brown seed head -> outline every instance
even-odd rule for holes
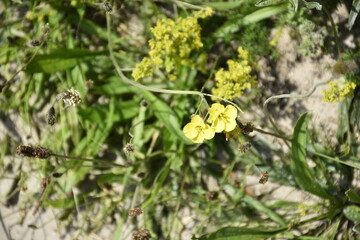
[[[43,177],[40,183],[40,190],[41,194],[44,193],[44,192],[46,189],[48,185],[51,181],[51,178],[49,177],[45,177],[44,179]]]
[[[39,146],[34,147],[32,146],[28,146],[20,145],[22,146],[18,146],[16,152],[18,155],[22,155],[22,156],[38,158],[42,159],[46,159],[50,157],[51,156],[51,152],[49,149]]]
[[[261,184],[265,184],[268,180],[269,174],[266,170],[265,172],[262,172],[262,176],[260,177],[259,182]]]
[[[133,236],[132,239],[135,240],[149,240],[151,237],[150,231],[146,229],[141,229],[143,230],[136,230],[133,232]]]
[[[250,122],[249,122],[245,124],[244,124],[237,120],[238,127],[239,127],[242,133],[247,134],[251,133],[254,129],[254,127],[252,123]]]
[[[134,216],[138,216],[142,214],[143,212],[144,211],[140,208],[132,208],[134,209],[130,209],[129,214],[129,216],[133,217]]]
[[[47,123],[50,125],[54,125],[55,123],[56,118],[55,109],[54,107],[51,107],[48,112],[47,115]]]
[[[131,143],[127,143],[123,149],[124,153],[127,155],[131,155],[134,151],[134,145]]]
[[[217,191],[209,191],[208,193],[207,191],[206,197],[207,201],[212,201],[217,199],[219,194],[219,192]]]

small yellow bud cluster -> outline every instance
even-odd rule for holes
[[[346,80],[343,76],[336,81],[334,82],[330,82],[328,85],[328,89],[323,91],[324,96],[323,97],[323,101],[326,102],[331,102],[335,103],[339,101],[343,101],[347,96],[352,96],[353,92],[357,85],[353,82],[346,81]]]
[[[47,17],[52,17],[56,15],[56,11],[50,5],[42,3],[33,11],[29,11],[26,13],[25,18],[31,21],[36,20],[39,22],[41,22]]]
[[[150,49],[149,54],[150,58],[145,57],[140,63],[136,65],[135,69],[132,74],[133,78],[136,80],[146,77],[152,76],[153,72],[153,68],[160,69],[165,69],[167,76],[171,81],[175,80],[178,74],[178,69],[183,65],[191,65],[190,56],[193,51],[202,48],[203,46],[200,35],[201,28],[198,22],[198,18],[205,18],[212,15],[212,8],[206,8],[197,12],[196,12],[191,16],[184,18],[179,18],[175,21],[168,18],[158,20],[155,27],[151,29],[153,34],[153,38],[149,40]]]
[[[231,105],[225,106],[219,103],[214,103],[209,110],[209,116],[207,120],[211,125],[205,123],[202,117],[196,115],[192,118],[190,123],[186,124],[183,129],[185,136],[195,143],[202,143],[206,139],[212,139],[216,133],[226,132],[225,133],[233,131],[237,125],[236,118],[238,113],[236,108]]]
[[[252,70],[251,66],[249,64],[249,55],[247,51],[240,47],[238,49],[239,56],[238,54],[239,60],[228,60],[227,64],[229,68],[227,71],[222,68],[215,73],[215,77],[216,85],[212,90],[213,94],[219,97],[224,98],[228,100],[232,100],[237,97],[240,97],[245,89],[250,88],[256,83],[255,76],[251,76],[250,74]]]

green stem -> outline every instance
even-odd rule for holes
[[[283,135],[285,133],[282,133],[280,129],[279,129],[274,121],[271,116],[268,110],[268,106],[269,102],[275,99],[290,98],[297,98],[295,99],[301,98],[305,98],[311,96],[314,92],[318,86],[323,85],[329,83],[326,81],[316,84],[308,93],[302,94],[284,94],[272,96],[267,99],[264,103],[263,106],[263,110],[266,116],[270,121],[272,125],[279,135]],[[290,148],[290,146],[287,140],[285,140],[285,136],[281,138],[284,139],[285,144]]]
[[[110,165],[113,165],[119,167],[127,168],[128,166],[123,165],[110,162],[106,161],[107,160],[96,159],[92,159],[76,157],[67,156],[55,154],[52,153],[51,156],[62,158],[73,160],[80,161],[85,161],[89,162],[102,163]]]
[[[314,151],[308,150],[309,153],[325,158],[329,160],[330,160],[349,166],[355,168],[360,169],[360,165],[359,165],[355,163],[347,162],[341,160],[337,158],[331,157],[327,155],[322,154]]]
[[[331,24],[332,30],[333,28],[335,40],[338,54],[339,57],[341,53],[341,50],[339,38],[336,26],[333,19],[331,15],[326,7],[326,6],[323,5],[322,8],[325,13],[329,19]]]

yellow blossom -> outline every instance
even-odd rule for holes
[[[334,82],[330,82],[328,85],[329,87],[328,89],[323,91],[324,96],[323,99],[324,102],[331,102],[335,103],[339,101],[344,101],[345,97],[350,96],[352,95],[355,88],[356,88],[356,84],[352,82],[346,81],[345,77],[341,77],[341,78]]]
[[[137,64],[135,69],[132,73],[133,78],[137,81],[138,80],[142,78],[151,76],[153,73],[152,63],[150,59],[146,57],[138,64]]]
[[[211,139],[214,137],[215,133],[214,129],[207,124],[206,125],[204,121],[199,115],[195,115],[192,119],[190,123],[186,124],[183,129],[183,131],[186,137],[190,139],[195,143],[201,143],[206,139]]]
[[[236,125],[237,110],[234,106],[230,105],[229,105],[225,107],[221,104],[217,103],[213,103],[209,111],[209,115],[208,122],[212,123],[212,127],[214,128],[217,133],[225,131],[225,132],[229,132],[235,129]]]
[[[251,76],[250,74],[252,70],[251,66],[249,64],[249,55],[247,51],[240,47],[238,49],[239,56],[238,54],[239,60],[228,60],[227,63],[229,70],[225,70],[222,68],[215,73],[215,79],[216,83],[214,88],[212,90],[213,94],[219,97],[226,98],[224,99],[232,100],[237,97],[240,97],[245,89],[250,88],[255,84],[255,76]]]
[[[175,21],[169,18],[165,18],[158,20],[155,26],[151,30],[153,38],[149,40],[149,48],[150,46],[149,56],[151,61],[151,65],[157,69],[164,69],[167,75],[170,80],[175,80],[181,66],[183,65],[194,66],[194,61],[190,59],[193,52],[203,47],[200,34],[201,28],[198,22],[198,18],[204,18],[212,14],[212,8],[207,8],[197,12],[192,15],[185,18],[177,18]],[[137,81],[142,75],[149,76],[149,72],[142,74],[142,64],[136,66],[134,72],[138,72],[134,75],[138,76]]]

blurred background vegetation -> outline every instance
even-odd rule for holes
[[[292,87],[267,82],[261,74],[262,60],[266,60],[271,69],[281,57],[277,42],[286,34],[298,45],[293,64],[306,59],[316,60],[328,54],[337,62],[329,69],[337,76],[343,76],[345,80],[359,84],[360,26],[357,16],[360,6],[360,1],[321,1],[307,2],[302,0],[234,1],[121,0],[105,2],[72,0],[44,1],[6,0],[0,2],[0,163],[2,239],[49,239],[50,234],[55,234],[53,239],[145,239],[192,239],[358,239],[360,231],[359,160],[360,94],[358,86],[340,102],[332,104],[340,109],[335,133],[328,132],[331,141],[323,140],[326,136],[320,128],[309,124],[311,116],[303,111],[295,114],[291,132],[283,130],[283,126],[274,126],[262,108],[265,100],[272,96],[291,91]],[[200,100],[197,96],[153,93],[129,84],[117,73],[109,52],[109,39],[117,63],[128,78],[135,67],[149,52],[148,40],[153,37],[151,30],[160,18],[176,19],[189,16],[203,7],[211,7],[215,11],[212,16],[199,20],[203,47],[191,55],[196,67],[181,65],[175,81],[169,81],[164,71],[155,70],[152,77],[139,80],[145,86],[161,89],[201,91],[211,93],[214,86],[214,73],[221,68],[227,68],[226,61],[237,58],[239,45],[245,49],[254,63],[252,75],[258,79],[258,85],[245,91],[242,97],[233,100],[243,111],[251,116],[250,132],[245,131],[236,138],[225,141],[225,134],[219,134],[213,139],[202,144],[191,144],[182,134],[181,129],[198,109]],[[19,145],[40,146],[50,149],[54,155],[46,159],[31,158],[15,154]],[[63,94],[70,89],[78,90],[82,102],[66,108]],[[278,115],[288,103],[284,98],[270,102],[267,107],[270,115]],[[285,197],[271,194],[278,188],[291,190],[304,196],[290,200]],[[341,4],[350,14],[345,17],[336,12]],[[345,44],[347,38],[352,38],[352,48]],[[49,124],[49,114],[55,117],[54,124]],[[261,187],[263,192],[257,195],[255,187]],[[240,118],[238,122],[245,125],[247,118]],[[308,86],[300,91],[305,94],[312,86]],[[206,108],[201,104],[200,112],[206,112]],[[56,223],[51,229],[47,227],[51,222]],[[277,69],[273,68],[273,76],[277,76]],[[55,114],[48,112],[53,105]],[[343,20],[334,22],[336,16]]]

